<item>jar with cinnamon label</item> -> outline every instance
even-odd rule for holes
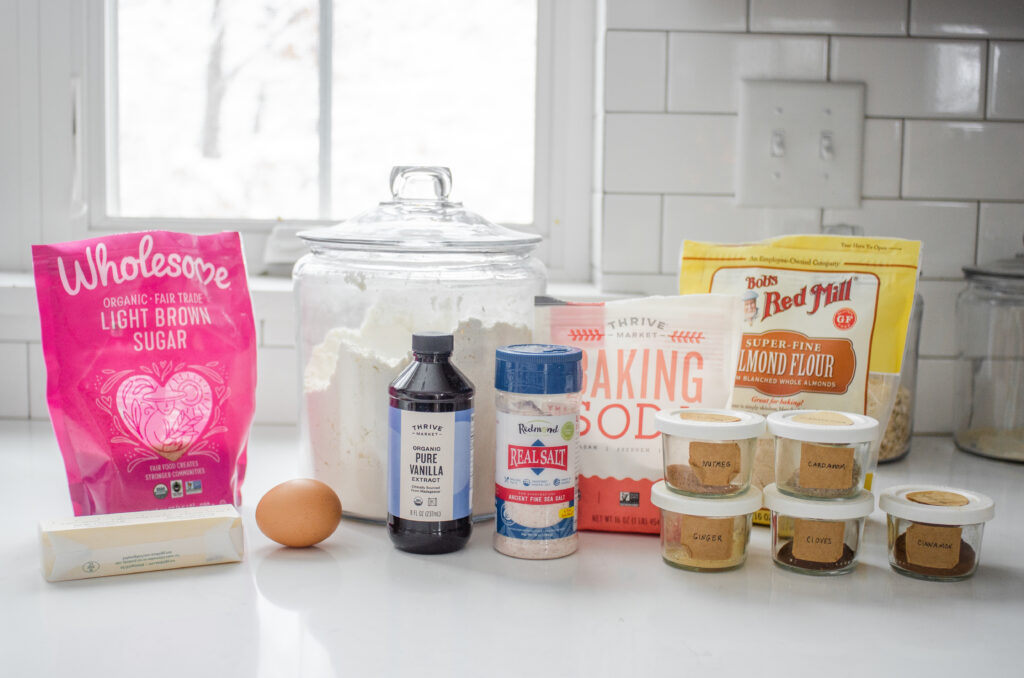
[[[994,501],[987,496],[973,491],[938,486],[916,485],[904,485],[887,489],[880,495],[879,507],[887,512],[889,563],[894,570],[903,575],[933,581],[955,581],[965,579],[973,575],[978,566],[984,523],[994,518]]]
[[[714,499],[691,497],[670,491],[663,480],[652,485],[651,502],[661,509],[661,551],[664,562],[676,568],[700,572],[724,571],[739,567],[745,562],[753,513],[760,508],[762,499],[761,490],[751,487],[736,496]]]
[[[668,489],[686,495],[708,497],[724,497],[738,495],[750,486],[753,463],[758,438],[765,430],[764,418],[757,414],[736,410],[714,409],[681,409],[672,411],[661,411],[656,414],[656,425],[662,436],[664,475]]]
[[[853,498],[829,502],[784,495],[774,483],[764,489],[764,501],[771,514],[772,547],[773,561],[781,568],[808,575],[836,575],[850,573],[856,568],[864,523],[875,507],[872,492],[861,490]]]
[[[843,499],[857,496],[864,486],[872,445],[879,433],[879,422],[871,417],[853,413],[824,410],[791,410],[771,413],[767,418],[767,429],[776,439],[775,479],[779,491],[790,496],[812,499]]]

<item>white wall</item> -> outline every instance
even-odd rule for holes
[[[1002,257],[1021,249],[1024,232],[1024,3],[1019,0],[714,0],[607,0],[605,62],[602,286],[605,291],[675,293],[680,243],[684,238],[735,242],[794,232],[817,232],[823,224],[860,223],[868,234],[913,238],[924,241],[922,292],[926,301],[915,427],[920,432],[950,431],[955,330],[952,305],[963,284],[960,266]],[[744,77],[866,82],[866,119],[862,208],[846,210],[740,208],[734,205],[735,135],[738,84]]]

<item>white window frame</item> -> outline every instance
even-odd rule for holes
[[[593,231],[595,86],[597,35],[597,3],[593,0],[538,0],[535,148],[534,223],[513,225],[518,229],[538,233],[546,238],[539,249],[553,281],[589,282],[594,278],[591,247]],[[152,228],[206,232],[230,229],[264,238],[276,224],[311,226],[327,224],[337,220],[215,219],[111,216],[109,206],[117,204],[114,147],[108,141],[116,130],[116,77],[112,74],[116,61],[116,41],[106,39],[116,32],[116,0],[86,0],[84,12],[74,12],[84,24],[84,64],[80,64],[81,86],[73,85],[72,117],[85,123],[75,126],[71,147],[72,186],[82,187],[77,196],[73,195],[71,214],[84,215],[70,228],[79,237]],[[321,151],[320,156],[320,214],[330,213],[330,133],[331,79],[325,65],[330,59],[333,6],[329,0],[321,0],[320,11],[322,50],[320,60]]]

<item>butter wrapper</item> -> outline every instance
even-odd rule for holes
[[[62,581],[241,561],[244,553],[242,519],[233,505],[214,505],[138,512],[81,516],[62,520],[42,521],[39,525],[43,572],[47,581]]]

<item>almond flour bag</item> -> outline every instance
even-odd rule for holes
[[[537,342],[576,346],[583,350],[583,383],[580,415],[579,530],[659,533],[660,510],[651,503],[651,486],[663,476],[662,446],[654,415],[660,410],[690,407],[728,408],[736,367],[741,326],[741,302],[734,296],[701,294],[675,297],[655,297],[590,304],[550,301],[538,306],[534,337]]]
[[[239,490],[244,476],[248,430],[253,416],[256,369],[255,329],[239,235],[235,232],[200,236],[154,231],[32,247],[48,381],[47,395],[51,418],[65,464],[75,515],[85,515],[240,502]]]
[[[680,293],[712,292],[733,295],[744,303],[743,335],[732,406],[766,415],[774,411],[794,409],[827,409],[867,414],[880,421],[880,436],[885,430],[896,393],[920,258],[920,242],[907,240],[826,235],[786,236],[754,244],[728,245],[684,241],[680,277]],[[759,446],[752,483],[761,488],[774,480],[774,446],[766,437]],[[881,439],[874,442],[865,485],[869,490]],[[764,514],[755,516],[755,522],[763,522]]]

